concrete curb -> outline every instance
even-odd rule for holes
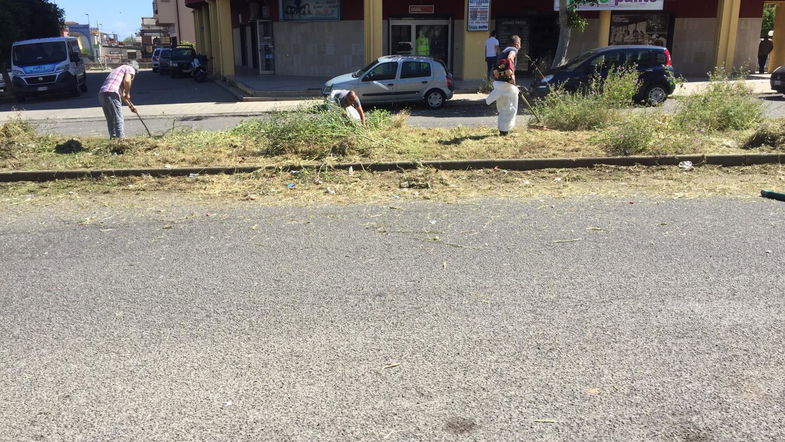
[[[709,155],[682,155],[658,157],[648,156],[565,158],[481,160],[370,163],[316,164],[280,166],[255,166],[167,168],[111,169],[97,169],[27,171],[0,172],[0,182],[34,181],[39,182],[67,179],[140,176],[148,175],[156,177],[250,173],[260,171],[315,169],[325,168],[334,169],[349,169],[371,171],[385,171],[406,170],[426,167],[441,170],[469,170],[498,168],[508,170],[523,171],[545,169],[589,168],[600,165],[608,165],[629,167],[638,165],[649,166],[677,165],[684,161],[691,161],[694,166],[711,165],[730,167],[770,164],[781,164],[785,158],[785,154],[769,154]]]

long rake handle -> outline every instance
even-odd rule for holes
[[[139,113],[137,108],[137,112],[135,112],[140,121],[143,125],[145,129],[148,134],[148,136],[152,138],[152,135],[149,129]],[[135,108],[136,108],[130,100],[126,99],[125,98],[126,103]]]

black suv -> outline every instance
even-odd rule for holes
[[[654,105],[663,103],[675,88],[671,58],[669,51],[663,47],[643,45],[626,45],[622,46],[609,46],[588,51],[574,58],[564,65],[550,71],[539,81],[532,84],[530,91],[535,98],[545,96],[553,86],[560,85],[567,91],[573,92],[587,86],[594,75],[598,74],[604,79],[611,69],[627,65],[635,65],[640,74],[641,87],[635,99]]]
[[[170,73],[172,78],[181,75],[190,75],[192,71],[192,63],[196,55],[195,49],[191,46],[179,46],[171,50]]]

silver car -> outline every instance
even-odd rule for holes
[[[326,82],[323,91],[323,95],[329,95],[332,90],[345,89],[353,89],[363,103],[424,102],[430,109],[439,109],[444,105],[445,101],[452,98],[454,89],[452,76],[440,61],[428,57],[395,55],[380,57],[364,68],[354,72],[338,76]]]

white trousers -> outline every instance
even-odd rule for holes
[[[506,82],[496,81],[493,84],[493,90],[486,99],[486,104],[496,103],[498,115],[498,127],[499,131],[508,132],[515,126],[518,107],[518,95],[519,91],[516,86]]]

